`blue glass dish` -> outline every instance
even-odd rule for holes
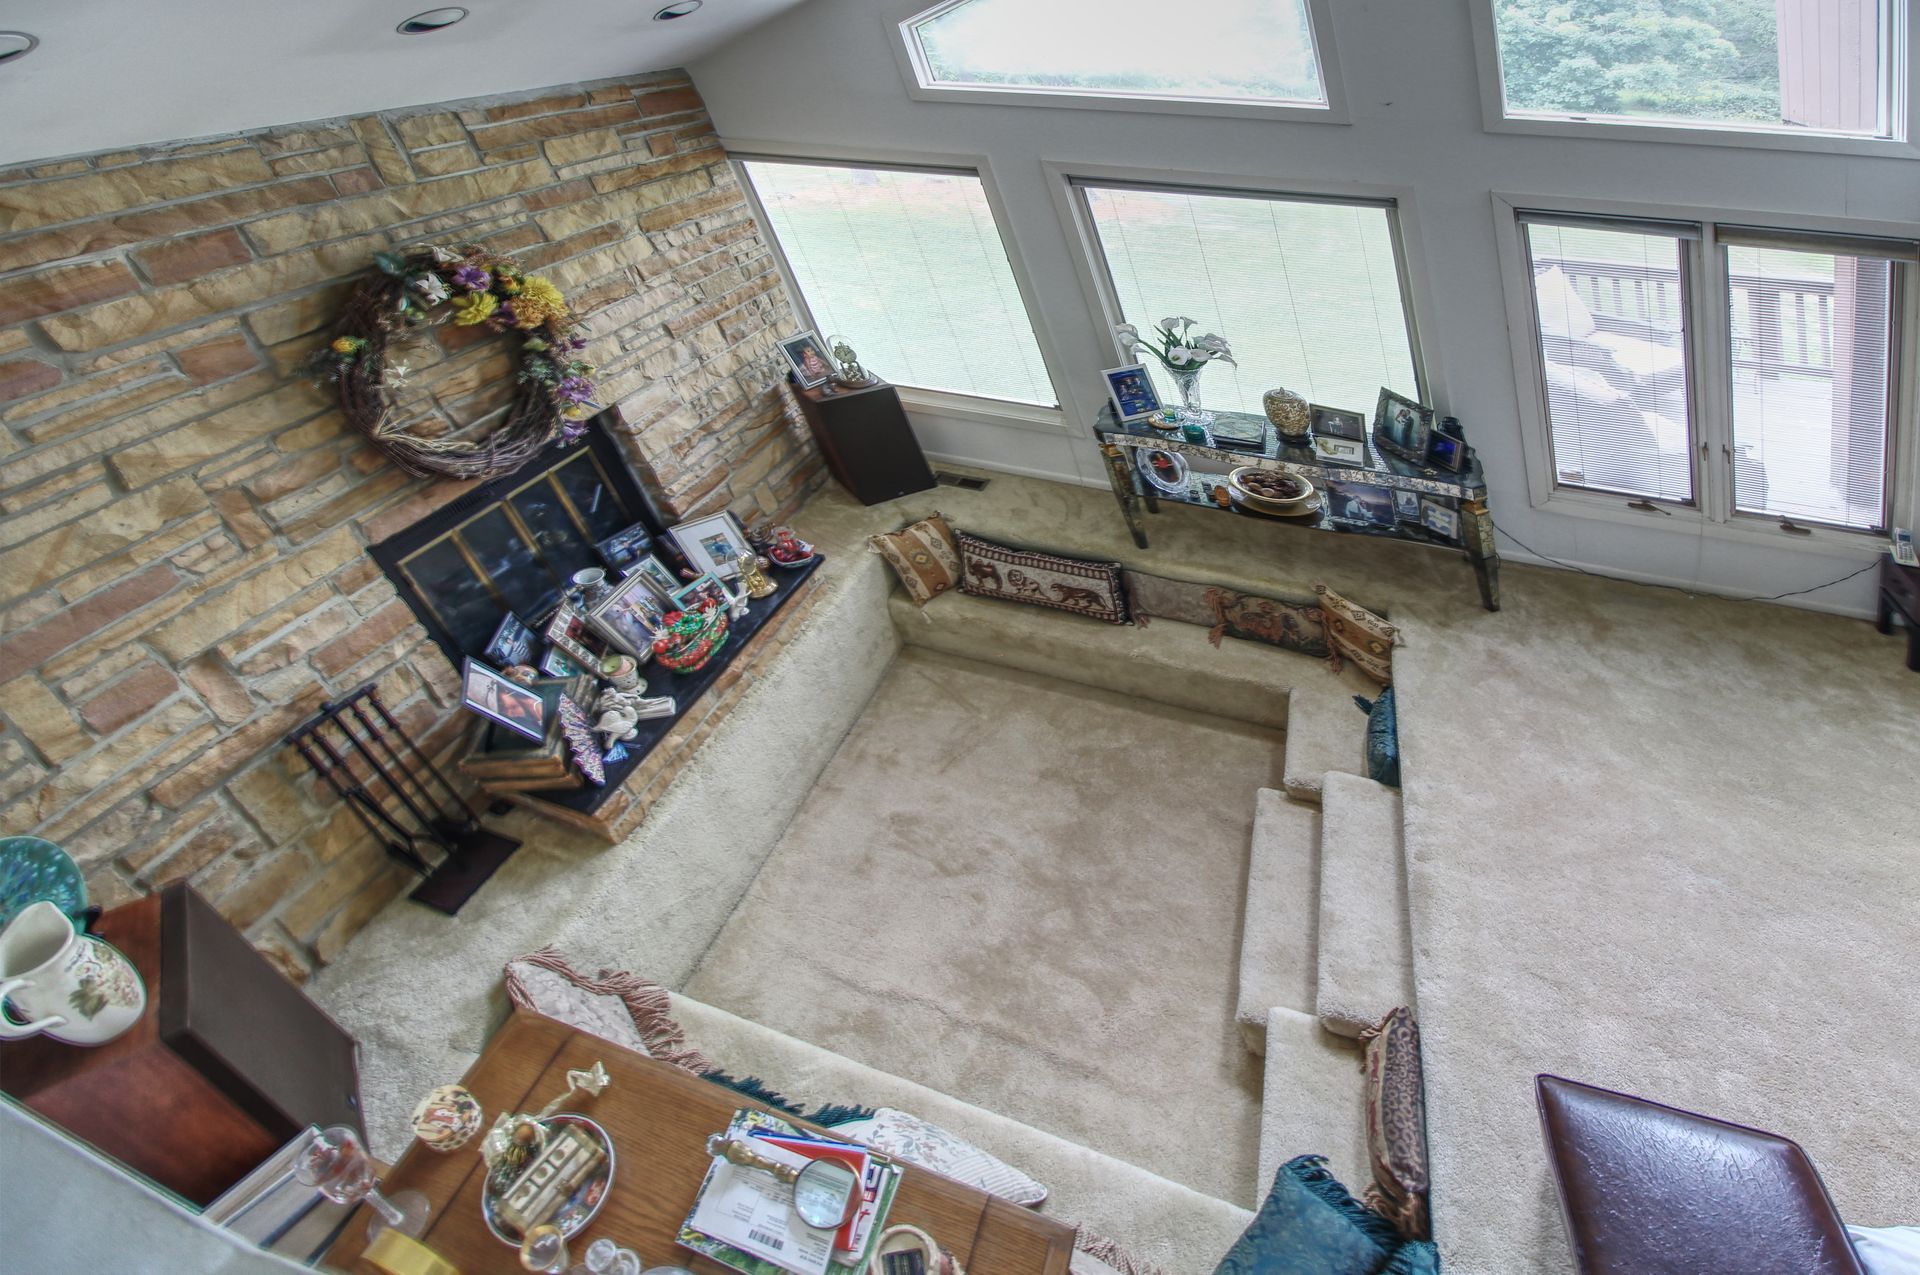
[[[4,929],[18,914],[33,903],[44,900],[52,902],[78,924],[87,907],[87,893],[83,875],[75,863],[60,847],[49,841],[29,836],[0,837],[0,929]]]

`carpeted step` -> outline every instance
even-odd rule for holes
[[[951,592],[933,600],[923,611],[897,590],[888,601],[894,624],[905,643],[1191,710],[1276,728],[1287,724],[1289,682],[1325,679],[1319,660],[1260,644],[1233,640],[1211,647],[1204,627],[1169,621],[1155,621],[1148,628],[1108,624],[1051,610]],[[1354,752],[1359,753],[1362,727],[1358,714],[1348,707]]]
[[[1319,885],[1320,810],[1314,805],[1295,801],[1279,790],[1264,787],[1257,794],[1244,900],[1236,1020],[1249,1050],[1262,1054],[1269,1013],[1276,1004],[1309,1016],[1315,1011],[1317,974],[1316,937]]]
[[[1264,1199],[1281,1164],[1298,1155],[1315,1154],[1327,1156],[1332,1173],[1358,1197],[1370,1179],[1365,1127],[1362,1051],[1355,1041],[1328,1031],[1315,1017],[1282,1007],[1272,1008],[1267,1026],[1259,1171],[1255,1199]]]
[[[1296,679],[1290,695],[1283,785],[1287,793],[1300,801],[1320,802],[1324,778],[1329,771],[1365,776],[1365,716],[1356,709],[1352,698],[1357,694],[1371,699],[1380,688],[1350,665],[1337,675],[1323,670],[1318,677]]]
[[[1354,1037],[1397,1006],[1413,1004],[1412,960],[1399,791],[1367,779],[1331,771],[1325,778],[1322,801],[1316,1012],[1330,1030]]]

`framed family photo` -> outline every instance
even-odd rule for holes
[[[645,525],[636,525],[597,542],[596,548],[607,568],[619,573],[627,572],[643,557],[651,552],[653,545],[652,534]]]
[[[1310,405],[1309,423],[1312,433],[1317,437],[1341,438],[1364,441],[1367,431],[1367,424],[1364,414],[1320,405]]]
[[[694,571],[729,578],[739,574],[739,559],[754,552],[738,522],[730,513],[724,512],[689,521],[670,528],[670,533]]]
[[[468,657],[463,668],[462,702],[466,708],[537,742],[545,739],[545,706],[540,694],[507,678],[499,672]]]
[[[803,388],[815,388],[833,377],[833,367],[824,342],[817,332],[809,330],[777,343],[796,380]]]
[[[652,655],[652,644],[668,608],[666,600],[647,577],[636,572],[614,587],[588,611],[588,621],[617,649],[645,664]]]
[[[570,602],[562,601],[549,619],[543,634],[551,649],[549,657],[555,650],[582,671],[597,671],[600,666],[601,652],[596,649],[602,642],[591,630],[586,617]]]
[[[1110,400],[1120,421],[1124,423],[1143,419],[1162,411],[1162,403],[1144,365],[1136,364],[1103,371]]]
[[[1393,490],[1381,485],[1328,479],[1324,483],[1328,515],[1334,522],[1352,526],[1391,529],[1397,524],[1396,496]]]
[[[1423,465],[1427,464],[1429,443],[1434,415],[1433,410],[1382,387],[1376,407],[1373,429],[1375,442],[1384,450]]]

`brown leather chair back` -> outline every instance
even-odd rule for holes
[[[1582,1275],[1866,1275],[1812,1161],[1794,1141],[1768,1133],[1543,1073],[1535,1079],[1538,1105],[1571,1247]]]

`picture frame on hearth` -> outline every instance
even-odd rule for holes
[[[536,635],[510,610],[504,616],[482,653],[483,658],[496,666],[507,667],[532,664]]]
[[[471,711],[533,740],[544,741],[546,732],[546,707],[540,694],[504,676],[501,672],[469,657],[465,661],[462,672],[462,704]]]
[[[1434,410],[1383,387],[1379,393],[1373,424],[1374,441],[1385,451],[1423,465],[1427,464],[1430,437],[1433,430]]]
[[[1163,410],[1162,403],[1144,364],[1134,364],[1102,371],[1110,401],[1120,422],[1131,423],[1152,417]]]
[[[702,598],[710,590],[717,590],[721,596],[730,600],[732,596],[721,579],[712,572],[707,572],[690,582],[685,583],[670,596],[674,609],[682,611],[697,608]]]
[[[570,601],[562,600],[547,622],[543,634],[547,642],[583,671],[593,672],[598,670],[603,653],[594,647],[604,644],[589,624],[586,616]]]
[[[1393,530],[1398,522],[1396,498],[1393,489],[1373,483],[1328,479],[1323,481],[1324,497],[1330,521],[1344,526]]]
[[[1353,467],[1368,467],[1370,458],[1366,441],[1337,437],[1315,435],[1311,443],[1317,459],[1326,464]]]
[[[1315,404],[1309,406],[1309,419],[1311,432],[1316,437],[1345,438],[1364,442],[1367,432],[1366,417],[1361,413]]]
[[[651,657],[653,641],[664,624],[664,616],[671,607],[670,598],[660,593],[652,580],[636,572],[612,588],[587,611],[588,622],[615,648],[643,663]]]
[[[1459,515],[1457,505],[1453,500],[1442,497],[1422,496],[1420,502],[1420,524],[1429,531],[1450,541],[1459,541]]]
[[[661,596],[668,597],[684,582],[677,578],[672,570],[655,555],[650,554],[633,563],[626,574],[641,576],[649,580]]]
[[[833,366],[825,343],[816,331],[808,330],[778,342],[778,346],[787,363],[796,382],[803,388],[815,388],[833,377]]]
[[[655,540],[651,531],[645,524],[638,524],[599,541],[595,545],[596,550],[609,570],[623,574],[631,570],[638,561],[650,554]]]
[[[695,572],[712,574],[723,579],[738,576],[740,559],[755,552],[740,525],[730,512],[723,512],[688,521],[670,528],[670,534]]]

